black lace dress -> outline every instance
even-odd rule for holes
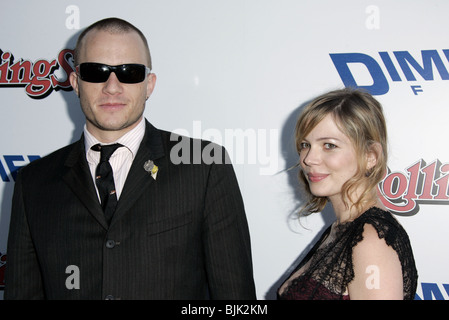
[[[325,231],[319,240],[278,291],[278,299],[283,300],[350,300],[347,290],[348,284],[353,280],[354,276],[352,261],[352,250],[363,238],[364,225],[368,223],[376,229],[380,239],[385,239],[387,245],[391,246],[397,253],[402,266],[404,299],[409,300],[414,299],[417,286],[418,277],[412,250],[408,235],[392,214],[379,208],[373,207],[352,221],[338,225],[334,224]]]

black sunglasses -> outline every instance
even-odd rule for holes
[[[115,73],[119,81],[122,83],[132,84],[142,82],[145,78],[151,71],[149,68],[142,64],[126,64],[114,66],[110,66],[105,64],[97,63],[82,63],[76,67],[77,73],[82,80],[88,82],[95,83],[99,83],[106,82],[109,78],[111,71]]]

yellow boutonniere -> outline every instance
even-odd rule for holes
[[[158,171],[158,166],[154,164],[155,163],[151,160],[149,160],[145,162],[143,167],[145,171],[149,172],[154,180],[156,180],[157,175]]]

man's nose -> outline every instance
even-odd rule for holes
[[[111,94],[121,93],[123,88],[122,84],[118,79],[115,73],[113,72],[111,72],[108,79],[105,84],[104,88],[103,89],[104,92]]]

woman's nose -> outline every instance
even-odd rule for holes
[[[320,157],[318,150],[315,149],[317,148],[311,147],[310,147],[302,151],[301,152],[301,161],[304,165],[309,166],[314,165],[319,163],[321,158]]]

